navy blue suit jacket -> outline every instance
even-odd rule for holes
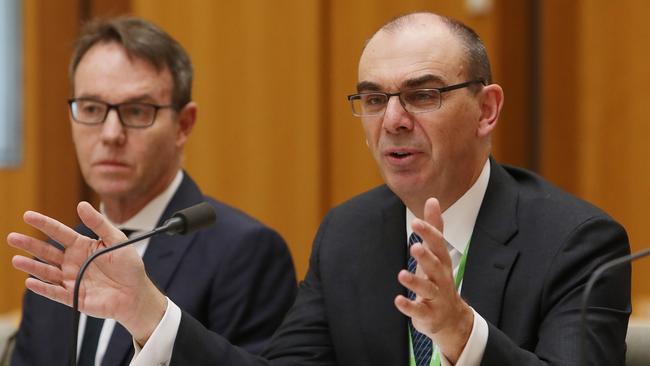
[[[489,335],[481,365],[508,366],[535,365],[579,365],[580,305],[583,288],[594,269],[602,263],[629,253],[628,239],[623,228],[600,210],[555,188],[536,175],[521,169],[504,167],[491,160],[491,175],[471,239],[461,295],[488,323]],[[296,302],[273,338],[263,358],[250,356],[214,333],[208,331],[185,312],[182,317],[172,356],[172,365],[320,365],[356,366],[362,365],[408,366],[407,319],[394,306],[394,297],[407,291],[397,282],[397,273],[406,266],[405,205],[385,185],[347,201],[331,211],[322,223],[313,245],[308,273],[300,286]],[[589,365],[624,365],[626,324],[630,313],[630,266],[607,272],[591,295],[587,353]]]
[[[182,236],[159,235],[152,238],[143,259],[148,275],[158,287],[182,309],[191,315],[207,328],[222,335],[231,342],[253,353],[260,353],[294,301],[297,286],[293,264],[286,244],[278,234],[242,212],[203,195],[186,173],[182,182],[160,219],[160,223],[176,211],[203,201],[209,202],[216,210],[216,223],[208,228]],[[72,314],[69,308],[26,290],[23,305],[23,315],[11,366],[69,365],[72,330]],[[133,354],[132,337],[117,323],[103,361],[102,366],[128,365]],[[93,235],[88,228],[81,226],[78,231],[87,235]]]

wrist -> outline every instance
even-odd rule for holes
[[[167,309],[168,302],[166,297],[156,288],[154,284],[149,281],[144,291],[140,292],[133,307],[134,310],[128,319],[120,322],[127,330],[138,344],[142,347],[146,343],[161,321]]]
[[[474,323],[474,312],[468,305],[463,303],[463,305],[460,310],[459,316],[455,322],[445,329],[442,330],[435,335],[435,339],[442,353],[452,365],[456,363],[460,357],[468,341],[472,331]]]

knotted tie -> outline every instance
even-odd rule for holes
[[[100,334],[103,326],[104,319],[87,316],[86,323],[77,365],[80,366],[94,366]],[[122,229],[122,231],[128,238],[135,230]]]
[[[432,356],[432,340],[425,335],[417,331],[414,327],[410,318],[409,319],[409,329],[411,333],[412,343],[416,364],[418,366],[428,366]],[[417,265],[416,260],[409,254],[408,263],[407,263],[409,272],[415,273]],[[409,246],[409,252],[410,254],[410,248],[413,244],[422,242],[421,238],[416,234],[412,233],[409,238],[408,242]],[[407,295],[410,300],[414,300],[417,294],[407,289]]]

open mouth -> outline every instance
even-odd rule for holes
[[[412,155],[412,153],[408,152],[391,152],[389,155],[394,158],[401,159],[405,158]]]

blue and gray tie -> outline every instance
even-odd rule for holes
[[[411,335],[413,346],[413,350],[417,366],[428,366],[432,356],[432,340],[425,335],[417,331],[414,327],[410,318],[409,319],[409,328]],[[411,273],[415,273],[417,265],[416,260],[409,254],[408,263],[408,269]],[[411,245],[422,242],[421,238],[417,234],[412,233],[409,238],[409,253]],[[410,300],[415,300],[416,294],[410,290],[407,290],[407,295]]]

